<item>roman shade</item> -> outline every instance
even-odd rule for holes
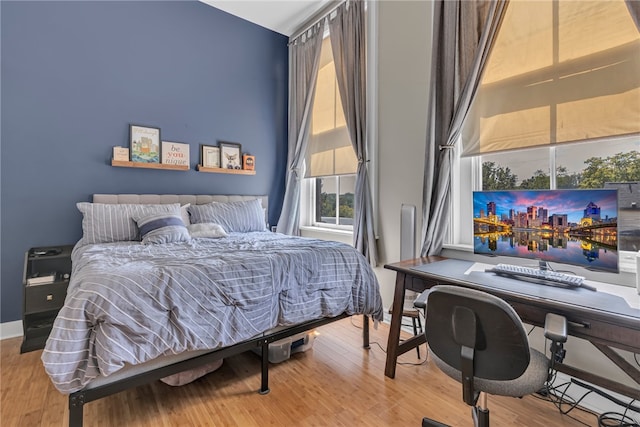
[[[320,134],[311,136],[307,153],[307,164],[306,177],[316,177],[351,174],[355,174],[357,169],[357,159],[353,149],[347,128],[344,126]]]
[[[623,0],[601,1],[510,1],[482,77],[481,84],[465,122],[462,136],[463,156],[591,140],[598,140],[627,135],[640,134],[640,34],[629,9]]]
[[[313,107],[311,128],[306,156],[306,166],[305,177],[318,177],[351,174],[355,174],[357,170],[357,160],[347,128],[339,90],[337,85],[336,70],[330,38],[326,37],[323,41]]]

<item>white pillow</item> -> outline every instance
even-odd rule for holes
[[[213,223],[200,223],[198,224],[191,224],[187,226],[187,228],[192,238],[216,238],[227,237],[228,235],[225,231],[221,225]]]
[[[187,226],[190,224],[190,218],[189,214],[188,209],[190,205],[192,204],[188,203],[186,204],[181,206],[180,209],[181,216],[184,224]]]

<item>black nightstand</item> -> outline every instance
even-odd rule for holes
[[[71,252],[74,245],[63,245],[65,246],[32,248],[25,253],[25,259],[23,283],[24,294],[23,303],[23,327],[24,333],[21,348],[21,353],[43,348],[51,330],[53,322],[64,303],[71,270]]]

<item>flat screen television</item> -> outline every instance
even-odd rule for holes
[[[507,256],[539,260],[542,265],[551,262],[576,265],[595,270],[618,273],[618,238],[617,234],[618,200],[616,189],[571,190],[563,190],[473,191],[473,202],[474,253],[501,256]]]

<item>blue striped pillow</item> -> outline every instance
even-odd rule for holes
[[[253,199],[255,200],[232,202],[214,202],[202,205],[192,205],[188,207],[191,224],[208,223],[213,223],[220,224],[226,232],[241,232],[266,231],[266,225],[264,213],[260,199]]]
[[[122,241],[134,241],[139,240],[138,229],[136,225],[135,218],[162,213],[166,214],[179,212],[181,206],[177,203],[169,204],[109,204],[80,202],[75,205],[83,216],[82,224],[83,234],[80,244],[108,243]]]
[[[155,214],[142,217],[136,220],[140,235],[143,244],[158,244],[178,242],[187,242],[191,239],[188,230],[179,214]]]

